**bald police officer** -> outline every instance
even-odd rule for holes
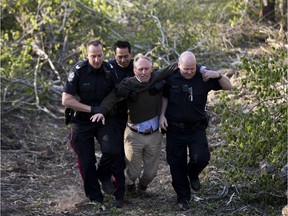
[[[203,169],[207,166],[210,159],[210,154],[208,148],[208,144],[205,130],[207,126],[207,116],[205,110],[208,92],[212,90],[216,91],[221,89],[228,90],[233,88],[228,78],[215,71],[207,70],[202,74],[196,71],[196,58],[192,52],[186,51],[180,55],[178,65],[179,69],[168,77],[166,85],[164,89],[160,119],[160,126],[167,131],[166,137],[167,139],[166,147],[167,161],[170,167],[170,171],[172,176],[172,185],[177,195],[177,201],[181,210],[188,210],[191,196],[190,186],[194,191],[198,191],[200,187],[199,175]],[[189,151],[189,160],[187,163],[187,147]]]

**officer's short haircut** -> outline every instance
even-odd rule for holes
[[[150,57],[149,59],[148,57],[143,55],[142,53],[138,53],[134,58],[133,64],[134,68],[137,68],[137,63],[139,59],[143,58],[147,60],[148,60],[152,68],[153,65],[151,59],[150,61]]]
[[[91,45],[96,46],[101,45],[103,48],[103,45],[100,40],[92,40],[88,42],[87,47],[87,48]]]
[[[119,48],[128,48],[129,53],[131,53],[131,45],[128,41],[124,41],[118,40],[114,45],[114,53],[116,53],[116,49]]]

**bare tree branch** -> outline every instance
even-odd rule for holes
[[[162,38],[161,43],[163,47],[167,47],[168,45],[168,43],[166,35],[164,33],[163,26],[162,28],[161,22],[158,17],[157,17],[152,14],[150,16],[156,20],[157,21],[157,25],[161,33]]]
[[[48,61],[50,66],[57,76],[58,80],[61,80],[59,72],[57,71],[52,61],[46,53],[37,45],[35,41],[33,41],[32,40],[31,45],[36,54],[40,57]]]
[[[34,71],[34,81],[33,83],[35,96],[36,100],[36,104],[38,105],[39,104],[39,100],[37,88],[37,73],[39,69],[40,56],[39,58],[38,56],[37,63],[37,64]]]
[[[63,32],[62,31],[64,28],[66,23],[67,15],[67,5],[68,4],[64,3],[64,7],[65,11],[64,9],[64,14],[62,22],[62,24],[58,30],[59,32]]]

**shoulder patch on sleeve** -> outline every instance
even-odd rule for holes
[[[75,73],[73,71],[69,73],[68,77],[68,81],[71,82],[75,76]]]

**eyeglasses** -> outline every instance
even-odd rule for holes
[[[188,97],[191,102],[193,101],[193,91],[192,87],[189,87],[188,89],[188,93],[189,93]]]

